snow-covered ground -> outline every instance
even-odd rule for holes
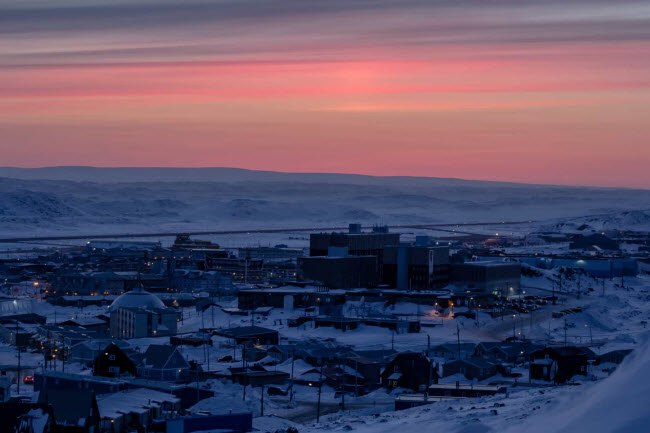
[[[638,190],[536,185],[429,178],[277,173],[217,168],[209,169],[127,169],[64,167],[63,168],[25,169],[0,168],[0,237],[77,234],[126,233],[174,231],[309,227],[345,225],[350,222],[396,224],[452,223],[533,220],[607,214],[650,209],[650,190]],[[628,225],[648,225],[648,214],[641,212],[622,219]]]

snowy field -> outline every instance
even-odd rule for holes
[[[578,216],[588,218],[595,215],[606,225],[617,225],[619,220],[629,226],[650,228],[650,216],[644,210],[650,209],[650,191],[642,190],[535,185],[450,179],[406,177],[378,177],[351,175],[278,173],[219,168],[203,169],[125,169],[70,167],[27,169],[0,168],[0,237],[116,233],[137,233],[179,231],[346,226],[350,222],[369,224],[443,224],[533,220],[537,221]]]

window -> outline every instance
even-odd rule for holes
[[[109,360],[113,361],[115,360],[115,356],[116,355],[112,354],[110,355],[109,356]]]

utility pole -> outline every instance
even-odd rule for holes
[[[513,339],[516,339],[516,316],[517,315],[513,314]]]
[[[568,328],[566,318],[564,320],[564,345],[566,348],[567,344],[567,330]]]
[[[459,325],[457,321],[457,343],[458,359],[460,362],[461,358],[461,353],[460,338],[460,334]]]
[[[556,305],[556,299],[555,292],[556,282],[554,281],[552,281],[552,304],[555,305]]]
[[[355,359],[355,398],[358,398],[359,394],[358,393],[358,359]]]
[[[17,381],[17,394],[20,394],[21,371],[21,350],[20,346],[17,346],[18,354],[18,362]]]
[[[210,371],[210,349],[209,349],[211,346],[207,344],[206,345],[207,359],[207,363],[208,371]],[[211,339],[210,340],[211,342]]]
[[[295,352],[295,348],[292,353],[291,373],[291,379],[290,398],[290,402],[293,401],[294,387],[294,370]]]
[[[578,287],[577,299],[580,299],[581,291],[581,278],[580,274],[579,273],[578,278],[577,289]]]
[[[323,365],[321,365],[319,383],[318,397],[317,406],[317,422],[319,422],[320,418],[320,409],[321,401],[322,383],[323,369]]]
[[[197,404],[200,400],[199,385],[199,375],[198,364],[199,363],[195,364],[196,372],[196,392]]]
[[[263,418],[264,414],[264,385],[262,382],[261,387],[261,415]]]

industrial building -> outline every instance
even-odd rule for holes
[[[453,284],[459,288],[465,289],[482,294],[493,294],[499,296],[506,297],[520,294],[520,263],[516,262],[508,262],[496,261],[480,261],[452,264],[451,269],[451,280]]]
[[[311,281],[333,289],[364,288],[373,287],[379,283],[379,275],[377,263],[377,257],[372,255],[349,255],[344,247],[341,251],[333,252],[329,256],[310,257],[298,258],[298,264],[299,268],[298,281]]]
[[[350,224],[348,233],[314,233],[310,235],[310,245],[309,256],[327,256],[331,247],[340,247],[347,248],[349,255],[358,256],[376,256],[378,269],[380,272],[383,262],[383,247],[390,245],[397,245],[400,241],[400,233],[389,233],[388,228],[384,226],[374,226],[371,232],[362,232],[360,224]]]
[[[431,246],[425,243],[419,244],[416,240],[416,244],[404,244],[384,246],[382,273],[383,283],[401,290],[419,290],[445,287],[449,282],[449,246]]]

